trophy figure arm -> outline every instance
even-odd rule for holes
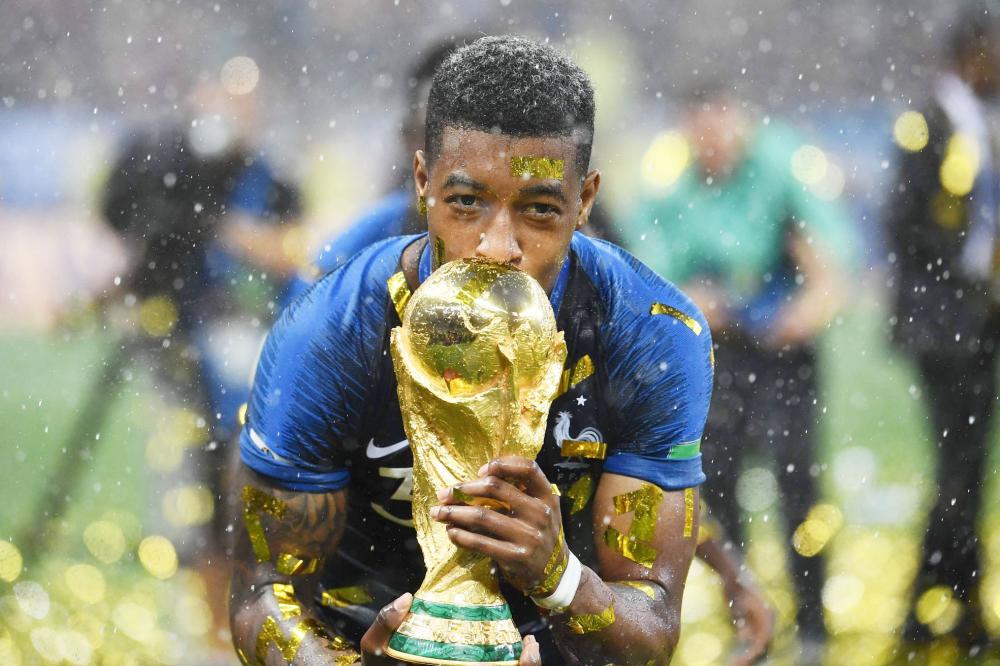
[[[323,560],[334,553],[344,531],[347,507],[346,489],[325,493],[309,493],[284,490],[241,465],[233,506],[240,505],[242,510],[234,518],[235,531],[230,606],[230,621],[234,645],[242,663],[257,665],[285,664],[345,666],[361,662],[360,654],[344,639],[334,634],[318,620],[313,603]]]
[[[681,604],[685,582],[696,546],[698,527],[698,490],[694,488],[668,492],[640,479],[605,473],[599,483],[593,507],[593,523],[598,565],[596,571],[584,566],[579,589],[568,608],[549,617],[556,640],[563,654],[582,664],[652,665],[669,664],[679,637]]]

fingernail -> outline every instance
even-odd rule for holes
[[[410,595],[411,594],[407,593],[393,602],[393,607],[397,610],[403,610],[409,605],[410,601]]]
[[[432,518],[436,519],[440,513],[440,507],[436,506],[434,506],[430,508],[430,514]]]
[[[484,476],[489,465],[489,463],[482,465],[482,467],[478,470],[478,476]]]
[[[447,487],[438,491],[437,491],[436,495],[439,500],[443,501],[447,499],[451,490],[450,487]]]

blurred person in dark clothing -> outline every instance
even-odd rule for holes
[[[109,175],[102,209],[107,222],[126,240],[131,269],[106,304],[122,299],[131,311],[127,317],[138,323],[126,348],[143,356],[189,412],[197,415],[205,437],[204,445],[187,448],[182,466],[166,485],[212,495],[206,525],[178,523],[167,513],[182,560],[197,567],[209,584],[217,627],[226,627],[223,590],[226,570],[215,565],[223,555],[222,477],[230,441],[238,431],[238,412],[248,397],[255,358],[269,324],[280,309],[284,291],[302,262],[296,254],[299,210],[298,191],[278,179],[270,165],[252,146],[253,99],[232,95],[216,84],[201,84],[190,97],[192,121],[185,127],[158,128],[129,138]]]
[[[714,515],[735,539],[746,533],[735,488],[745,461],[754,453],[764,453],[776,466],[787,544],[819,499],[816,458],[818,380],[815,341],[838,311],[844,295],[844,269],[849,221],[838,204],[818,199],[795,171],[793,157],[804,146],[795,133],[777,123],[755,121],[744,105],[723,87],[715,84],[693,90],[683,124],[682,154],[692,156],[667,192],[644,199],[634,220],[626,227],[627,247],[664,277],[682,285],[707,316],[715,340],[716,384],[704,442],[708,474],[705,491]],[[793,579],[798,597],[798,622],[802,651],[797,664],[818,660],[826,637],[821,596],[823,577],[821,558],[789,548]]]
[[[911,640],[927,640],[934,634],[951,633],[968,648],[985,643],[978,590],[983,561],[975,524],[981,514],[981,496],[988,435],[997,398],[996,372],[1000,322],[997,255],[998,227],[997,134],[990,126],[984,101],[1000,90],[1000,25],[996,13],[980,11],[963,15],[951,35],[949,66],[936,81],[933,97],[923,112],[907,111],[897,121],[893,131],[900,148],[898,177],[889,206],[887,223],[894,274],[894,311],[890,321],[893,343],[914,361],[933,428],[936,488],[915,585],[915,601],[935,593],[960,602],[962,611],[943,623],[917,612],[910,615],[904,635]]]

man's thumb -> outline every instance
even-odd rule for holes
[[[413,597],[411,593],[405,593],[390,604],[383,607],[377,615],[375,621],[365,636],[364,642],[373,647],[377,646],[383,648],[388,642],[392,635],[404,620],[409,610]]]

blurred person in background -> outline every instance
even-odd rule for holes
[[[909,111],[899,117],[893,131],[900,148],[897,179],[888,208],[887,224],[894,275],[894,311],[890,321],[893,343],[913,360],[927,406],[936,457],[934,504],[929,516],[914,593],[915,607],[908,619],[903,637],[915,641],[927,641],[937,634],[951,634],[963,647],[974,650],[986,644],[978,589],[983,573],[983,557],[976,528],[981,512],[984,464],[988,451],[988,436],[997,399],[997,356],[1000,339],[1000,298],[997,245],[1000,198],[997,176],[997,134],[990,122],[986,101],[1000,91],[1000,22],[997,14],[977,6],[961,15],[950,37],[947,66],[934,85],[933,96],[923,112]],[[943,626],[921,610],[920,600],[936,597],[958,601],[962,610]]]
[[[183,127],[163,126],[129,137],[110,173],[102,209],[107,222],[127,242],[131,269],[103,305],[125,302],[133,325],[125,348],[142,354],[165,384],[166,393],[195,414],[205,436],[203,445],[187,448],[179,477],[167,479],[176,489],[191,489],[208,504],[205,525],[170,522],[181,531],[175,539],[181,556],[205,577],[217,628],[227,627],[224,592],[227,569],[217,563],[224,561],[222,483],[229,443],[238,431],[238,411],[248,398],[254,363],[266,330],[283,301],[283,293],[301,263],[297,248],[299,202],[296,188],[279,180],[266,159],[254,149],[255,101],[252,94],[236,94],[211,81],[196,86],[189,99],[189,122]]]
[[[681,285],[707,316],[715,343],[716,385],[704,441],[708,477],[705,495],[716,518],[734,538],[747,537],[736,488],[744,463],[754,454],[763,454],[776,465],[787,545],[819,499],[816,435],[818,384],[815,340],[837,314],[844,297],[844,259],[849,221],[838,205],[818,200],[792,171],[792,155],[803,145],[795,133],[777,123],[757,120],[724,86],[714,84],[693,90],[683,122],[683,134],[692,158],[666,193],[645,199],[625,231],[628,248],[661,275]],[[826,638],[821,597],[823,574],[821,557],[808,557],[789,547],[794,585],[798,598],[798,629],[802,653],[796,663],[820,663]]]

